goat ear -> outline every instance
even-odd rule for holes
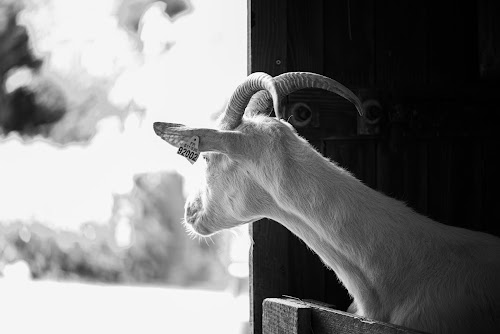
[[[235,151],[238,151],[237,146],[240,141],[241,133],[234,131],[219,130],[203,128],[190,128],[181,124],[156,122],[153,125],[154,130],[157,135],[170,144],[176,147],[180,147],[184,143],[188,143],[193,136],[198,136],[199,138],[198,150],[201,152],[208,152],[206,151],[218,152],[230,155]]]

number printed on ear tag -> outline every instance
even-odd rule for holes
[[[199,156],[198,143],[199,145],[199,137],[197,136],[192,136],[188,143],[183,143],[179,148],[177,152],[177,154],[178,154],[185,157],[192,164],[194,164],[197,160]]]

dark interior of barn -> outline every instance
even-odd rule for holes
[[[353,173],[369,186],[405,202],[417,211],[443,223],[500,235],[499,215],[496,206],[499,164],[497,157],[499,149],[495,119],[499,109],[496,97],[500,89],[500,25],[496,19],[500,9],[498,1],[484,0],[462,2],[446,1],[435,2],[317,1],[284,0],[272,1],[254,0],[249,2],[250,22],[249,72],[263,71],[275,75],[290,71],[311,71],[333,78],[359,94],[368,107],[366,119],[359,119],[353,106],[342,98],[325,92],[311,90],[292,93],[284,104],[289,115],[301,107],[304,120],[296,128],[320,151]],[[263,298],[289,296],[321,301],[345,311],[350,303],[349,297],[333,273],[298,239],[280,225],[272,224],[254,224],[252,231],[254,243],[251,259],[251,289],[254,333],[260,333]],[[304,101],[306,106],[296,105]]]

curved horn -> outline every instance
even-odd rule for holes
[[[300,89],[309,88],[316,88],[321,89],[335,93],[353,103],[361,116],[365,115],[364,114],[361,101],[353,92],[343,85],[336,81],[325,76],[314,73],[306,72],[291,72],[282,74],[274,78],[278,91],[278,95],[280,98]]]
[[[308,72],[288,72],[280,75],[274,78],[278,94],[279,101],[285,96],[290,94],[298,90],[306,88],[316,88],[326,90],[337,94],[341,96],[354,104],[361,116],[365,115],[364,114],[362,103],[354,93],[345,86],[334,80],[325,76]],[[271,100],[270,95],[266,93],[256,94],[249,103],[247,109],[254,113],[263,112],[269,109]],[[281,118],[280,114],[276,113],[277,118]]]
[[[257,92],[263,90],[269,92],[273,102],[274,107],[277,111],[279,107],[279,101],[276,87],[273,78],[268,74],[260,72],[256,72],[248,76],[244,82],[237,87],[231,97],[221,120],[221,126],[225,129],[235,129],[241,122],[245,109],[253,95]]]
[[[261,90],[253,95],[250,100],[246,108],[245,113],[248,115],[253,116],[259,114],[265,114],[270,115],[272,111],[273,105],[273,100],[269,92],[265,90]]]

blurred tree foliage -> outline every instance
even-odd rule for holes
[[[226,270],[228,259],[219,238],[225,238],[224,234],[215,237],[210,243],[191,239],[180,222],[183,214],[182,179],[178,174],[168,173],[155,173],[136,176],[134,188],[130,194],[115,197],[113,214],[109,225],[103,225],[90,222],[82,226],[81,231],[57,231],[39,223],[28,224],[20,223],[4,226],[0,225],[0,275],[5,265],[20,260],[27,261],[34,279],[74,279],[92,281],[139,284],[146,283],[171,284],[181,286],[207,286],[213,288],[222,288],[226,286],[230,278]],[[129,229],[124,229],[123,224],[128,224]]]
[[[205,284],[214,287],[224,287],[229,279],[227,272],[227,251],[220,240],[225,234],[202,240],[191,239],[180,222],[183,215],[182,181],[180,175],[168,173],[150,173],[136,176],[132,193],[115,196],[113,214],[107,224],[85,223],[79,231],[67,231],[53,230],[44,223],[19,222],[5,226],[0,221],[0,276],[4,266],[20,259],[28,262],[33,278],[76,279],[96,281],[130,283],[154,283],[185,285]],[[68,53],[67,68],[53,68],[61,63],[51,61],[51,49],[46,55],[35,54],[31,45],[41,33],[52,33],[50,14],[54,4],[53,0],[0,0],[0,137],[14,131],[26,136],[42,135],[56,143],[81,142],[89,141],[98,130],[98,123],[106,117],[116,116],[123,122],[130,112],[143,113],[138,105],[116,106],[110,102],[109,94],[117,78],[128,64],[117,61],[116,54],[110,54],[111,64],[117,64],[105,75],[88,72],[81,60],[81,55],[71,47],[71,41],[52,45]],[[149,0],[122,0],[116,2],[115,14],[117,22],[131,37],[124,42],[132,64],[141,64],[141,58],[137,35],[141,14],[155,1]],[[43,32],[28,30],[17,22],[19,14],[24,6],[29,6],[31,13],[46,13],[41,16]],[[173,19],[192,10],[188,0],[164,0],[168,16]],[[10,90],[6,89],[6,81],[21,70],[29,71],[31,78]],[[92,49],[91,43],[84,47]]]
[[[119,54],[107,59],[111,65],[99,73],[90,73],[82,61],[89,49],[93,48],[93,43],[103,43],[103,40],[93,40],[91,36],[82,45],[82,40],[66,40],[54,35],[61,34],[61,28],[50,15],[56,15],[55,0],[0,0],[0,135],[5,135],[13,131],[25,136],[41,135],[57,143],[86,142],[96,134],[98,121],[110,116],[116,116],[123,122],[131,112],[142,113],[141,107],[133,103],[118,106],[110,102],[109,94],[119,76],[127,66],[140,64],[142,60],[140,52],[140,41],[136,32],[125,28],[130,26],[132,20],[139,20],[143,13],[153,1],[137,1],[125,0],[117,1],[113,10],[117,21],[125,32],[121,36],[118,27],[114,30],[115,39],[123,38],[128,47]],[[6,91],[6,83],[8,79],[14,77],[18,71],[26,69],[31,72],[31,79],[26,82],[18,83],[13,91]],[[172,15],[187,11],[190,7],[189,2],[182,0],[165,0]],[[39,39],[55,40],[43,53],[33,51]],[[18,23],[20,14],[27,12],[22,24],[36,23],[30,30]],[[66,68],[56,68],[54,64],[61,64],[61,59],[55,60],[61,54],[65,56]],[[102,54],[104,64],[108,55]],[[111,33],[105,30],[104,35]],[[88,26],[87,31],[93,30]]]
[[[192,6],[189,0],[122,0],[117,8],[117,15],[120,25],[125,28],[130,32],[137,33],[139,29],[139,24],[141,16],[149,6],[156,2],[161,2],[165,4],[165,13],[173,20],[180,16],[188,13],[192,10]]]
[[[27,29],[17,23],[17,16],[23,8],[22,2],[10,0],[0,0],[0,134],[15,131],[22,133],[29,132],[39,132],[34,128],[55,122],[63,116],[65,111],[64,95],[49,80],[38,80],[29,85],[21,87],[11,92],[7,92],[5,84],[11,70],[21,67],[27,67],[36,73],[43,62],[34,56],[30,46]]]
[[[0,0],[0,75],[3,77],[11,69],[17,66],[21,66],[26,65],[32,67],[36,67],[40,65],[40,60],[35,57],[30,50],[29,41],[29,37],[25,27],[17,24],[17,16],[23,8],[22,2],[14,0]]]
[[[131,112],[143,113],[143,109],[132,101],[127,105],[118,106],[110,102],[109,94],[117,79],[127,67],[132,67],[142,63],[141,41],[138,35],[139,23],[144,12],[155,2],[164,3],[166,16],[173,20],[180,16],[191,12],[192,6],[189,0],[120,0],[115,2],[112,12],[127,38],[114,31],[114,40],[123,38],[127,47],[118,55],[99,54],[99,58],[111,57],[104,73],[90,73],[81,62],[88,50],[93,48],[93,43],[104,43],[88,37],[86,44],[81,41],[63,40],[52,42],[52,48],[36,55],[32,46],[41,38],[55,39],[51,35],[61,34],[61,27],[54,23],[50,15],[55,15],[55,2],[51,0],[0,0],[0,135],[14,131],[26,136],[41,135],[57,143],[86,142],[96,134],[96,126],[100,120],[110,116],[115,116],[123,122]],[[32,72],[32,80],[21,84],[13,91],[6,91],[5,86],[7,79],[23,68]],[[18,16],[23,11],[29,11],[28,22],[35,17],[36,26],[28,30],[18,23]],[[67,58],[62,62],[69,62],[66,69],[54,68],[54,55],[63,54]],[[102,35],[111,34],[108,30]],[[131,63],[122,64],[123,61]]]

